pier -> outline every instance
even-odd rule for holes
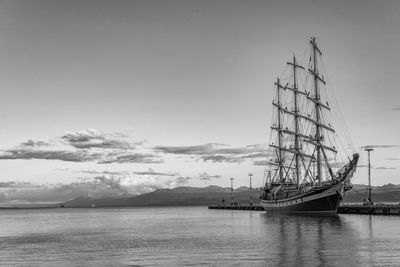
[[[338,213],[345,214],[363,214],[384,215],[400,215],[400,205],[398,204],[394,205],[386,204],[376,204],[372,205],[354,204],[341,204],[339,208],[338,209]]]
[[[216,209],[233,210],[253,210],[264,211],[264,209],[261,205],[257,204],[250,205],[246,204],[242,205],[212,205],[208,206],[208,209]]]
[[[372,205],[354,204],[341,204],[338,209],[338,214],[360,214],[383,215],[400,215],[400,204],[376,204]],[[242,205],[212,205],[208,206],[208,209],[212,209],[235,210],[249,210],[264,211],[264,209],[261,205],[257,204],[251,205],[246,204]]]

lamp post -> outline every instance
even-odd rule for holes
[[[370,152],[374,150],[369,146],[365,148],[365,152],[366,150],[368,153],[368,181],[369,189],[368,187],[369,193],[368,200],[368,204],[373,204],[371,190],[371,171],[370,156]]]
[[[251,173],[247,174],[249,175],[250,181],[250,205],[252,206],[253,205],[252,194],[252,178],[253,174]]]
[[[231,182],[231,205],[233,205],[233,182],[234,178],[230,178]]]

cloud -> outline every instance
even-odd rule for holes
[[[160,157],[142,147],[143,141],[133,143],[123,139],[127,137],[125,134],[118,132],[111,134],[102,133],[92,129],[89,130],[72,132],[66,134],[61,137],[55,138],[51,143],[42,141],[29,140],[20,144],[16,147],[0,151],[0,160],[40,159],[45,160],[57,160],[73,162],[95,162],[100,164],[123,163],[162,163],[165,161]]]
[[[372,169],[380,170],[384,170],[397,169],[396,167],[386,167],[382,166],[378,167],[371,166]],[[359,165],[356,167],[361,168],[368,168],[368,165]]]
[[[38,147],[49,146],[50,144],[46,142],[42,141],[36,141],[29,139],[31,140],[29,140],[20,144],[23,146],[26,147]]]
[[[136,153],[126,154],[122,155],[114,153],[90,152],[90,150],[83,149],[75,150],[40,150],[20,148],[4,150],[0,155],[0,160],[25,159],[29,160],[32,159],[57,160],[75,162],[87,162],[94,161],[100,164],[123,163],[162,163],[165,161],[158,156],[151,154],[146,154]]]
[[[385,167],[381,166],[383,167],[377,167],[374,169],[379,170],[385,170],[396,169],[398,168],[392,167]]]
[[[245,147],[228,148],[226,144],[214,143],[206,143],[208,144],[193,146],[156,146],[154,149],[159,152],[174,154],[187,155],[211,155],[220,154],[239,155],[251,153],[260,152],[265,150],[264,146],[260,145],[249,145]]]
[[[391,110],[400,111],[400,106],[395,107],[391,108]]]
[[[134,174],[141,175],[148,175],[165,176],[177,176],[180,174],[178,173],[170,173],[160,172],[156,172],[152,169],[150,167],[148,171],[140,172],[134,172]]]
[[[0,188],[4,189],[5,188],[37,188],[40,186],[38,185],[34,185],[28,182],[21,182],[9,181],[7,182],[0,182]]]
[[[223,176],[219,175],[209,175],[209,174],[205,172],[200,174],[199,173],[198,179],[205,181],[211,181],[213,179],[219,179]]]
[[[206,161],[218,162],[241,163],[245,159],[264,157],[268,156],[265,152],[265,146],[260,144],[250,145],[243,147],[230,147],[226,144],[212,143],[207,143],[207,144],[192,146],[158,146],[154,147],[154,151],[164,153],[179,155],[186,155]]]
[[[220,155],[210,155],[206,156],[202,156],[201,159],[204,161],[221,162],[235,163],[239,163],[243,161],[243,159],[241,158],[228,156]]]
[[[84,171],[75,171],[78,173],[82,173],[98,175],[103,175],[101,174],[110,175],[127,175],[133,172],[121,171],[102,171],[90,170],[86,170]],[[65,169],[65,171],[68,171],[70,169]]]
[[[361,149],[372,148],[395,148],[400,147],[400,145],[370,145],[366,146],[362,146],[360,147]]]
[[[116,157],[115,155],[109,156],[105,159],[98,162],[100,164],[121,163],[165,163],[164,159],[163,159],[158,156],[151,154],[132,153],[134,154],[117,155]]]
[[[270,156],[270,154],[266,152],[260,152],[258,153],[250,154],[240,157],[243,158],[268,158],[266,157]]]
[[[268,162],[267,160],[258,160],[260,161],[255,161],[254,160],[253,165],[260,166],[266,166]]]
[[[80,162],[93,161],[101,157],[101,153],[91,153],[87,150],[68,151],[68,150],[40,150],[32,148],[17,148],[13,149],[9,149],[1,152],[0,156],[0,160],[26,159],[28,160],[33,159],[56,160],[76,162]]]
[[[72,146],[76,148],[83,149],[97,148],[112,149],[132,149],[135,147],[128,142],[124,140],[116,139],[121,138],[126,136],[118,132],[114,134],[108,134],[101,133],[93,129],[88,129],[90,130],[72,132],[68,133],[61,137],[65,141]]]
[[[97,175],[111,175],[120,176],[135,175],[154,176],[179,176],[180,174],[176,172],[175,173],[167,172],[157,172],[150,168],[149,167],[148,171],[98,171],[94,170],[86,171],[77,171],[80,173],[85,173]]]
[[[208,144],[193,146],[158,146],[154,147],[154,150],[159,152],[172,154],[187,155],[204,155],[209,154],[213,151],[215,146],[220,144],[212,143],[208,143]]]
[[[384,160],[388,160],[395,161],[400,160],[400,158],[387,158]]]
[[[26,159],[59,160],[73,162],[95,162],[99,164],[116,164],[133,163],[156,164],[165,163],[164,154],[170,154],[178,156],[186,156],[195,161],[208,161],[216,163],[226,162],[227,163],[240,163],[249,159],[266,158],[268,154],[265,149],[265,145],[259,144],[255,144],[242,147],[233,147],[225,144],[217,143],[207,143],[202,145],[188,146],[165,146],[145,147],[146,140],[136,142],[129,140],[127,135],[121,132],[107,133],[100,132],[93,129],[71,132],[65,134],[60,137],[53,138],[51,142],[29,140],[20,144],[15,147],[0,151],[0,160],[19,160]]]
[[[185,185],[190,181],[193,179],[190,177],[177,177],[175,180],[175,182],[176,186],[180,186]]]

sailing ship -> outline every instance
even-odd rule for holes
[[[265,184],[262,188],[260,203],[267,212],[316,213],[336,213],[345,192],[351,188],[350,179],[356,170],[359,157],[358,153],[352,153],[351,158],[347,153],[347,146],[340,142],[337,132],[331,123],[334,114],[339,120],[338,124],[345,127],[343,117],[334,112],[332,103],[328,103],[329,93],[327,83],[319,68],[325,69],[322,60],[322,53],[316,42],[316,38],[312,37],[305,58],[306,65],[299,63],[293,55],[293,62],[288,62],[286,70],[288,74],[275,82],[276,96],[272,103],[274,112],[274,121],[271,127],[271,142],[267,151],[268,158],[265,174]],[[351,142],[348,132],[344,131],[347,141]],[[339,153],[339,146],[344,153]]]

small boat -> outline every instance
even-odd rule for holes
[[[346,144],[341,143],[331,120],[335,106],[328,102],[328,85],[318,67],[322,62],[322,53],[317,44],[315,37],[310,40],[309,51],[311,55],[305,57],[306,67],[296,61],[295,55],[292,61],[287,63],[287,75],[282,79],[278,78],[275,84],[276,96],[272,103],[274,110],[274,121],[271,127],[271,141],[267,153],[268,157],[265,175],[265,181],[260,198],[260,203],[267,212],[336,214],[337,210],[345,192],[351,188],[350,180],[356,170],[359,157],[357,153],[348,154],[346,150]],[[344,128],[341,113],[335,118],[339,118],[339,125]],[[347,138],[351,141],[348,132],[344,129]]]

